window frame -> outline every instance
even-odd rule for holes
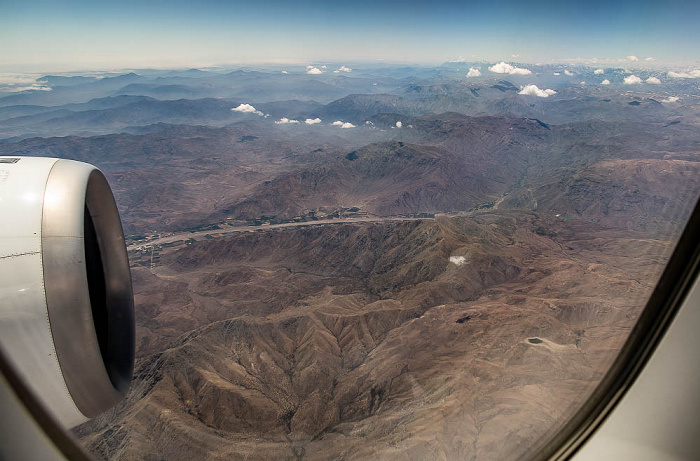
[[[700,200],[698,200],[666,266],[660,278],[628,337],[608,370],[591,394],[558,431],[535,448],[529,459],[533,461],[570,459],[595,433],[634,384],[661,341],[700,274]]]

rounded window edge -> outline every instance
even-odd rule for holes
[[[634,384],[666,333],[700,275],[700,200],[698,200],[664,269],[657,283],[627,339],[603,378],[575,413],[563,425],[558,431],[541,443],[533,447],[527,459],[532,461],[570,459],[591,438]]]

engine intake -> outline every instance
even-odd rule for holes
[[[0,346],[29,386],[65,427],[72,427],[110,408],[123,398],[130,385],[134,358],[134,313],[130,272],[121,223],[111,190],[103,174],[93,166],[75,161],[26,157],[0,157]]]

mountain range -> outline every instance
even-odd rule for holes
[[[352,72],[319,68],[311,76],[304,67],[216,70],[141,70],[120,75],[46,75],[36,82],[51,88],[0,96],[0,155],[54,156],[93,163],[105,172],[118,202],[129,250],[136,305],[137,359],[133,386],[121,405],[74,430],[93,455],[108,459],[500,459],[521,457],[533,452],[571,416],[604,375],[651,292],[700,192],[700,112],[697,83],[651,70],[634,70],[642,78],[657,77],[661,83],[624,84],[625,69],[556,65],[531,66],[529,75],[496,74],[487,63],[459,62],[433,66],[353,66]],[[478,78],[465,76],[470,67],[482,69]]]

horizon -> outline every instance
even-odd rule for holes
[[[228,72],[236,70],[271,70],[284,69],[290,71],[302,71],[308,66],[355,66],[364,70],[375,68],[407,66],[422,68],[436,68],[459,64],[470,65],[489,65],[503,62],[513,65],[524,65],[538,67],[555,66],[566,67],[620,69],[627,71],[659,71],[693,69],[699,67],[692,64],[663,63],[652,57],[639,57],[631,55],[623,57],[602,59],[598,58],[570,58],[558,60],[524,60],[514,56],[505,56],[492,59],[472,59],[457,57],[449,59],[432,61],[379,59],[375,60],[335,60],[329,59],[225,62],[207,64],[186,62],[174,64],[162,64],[124,65],[120,63],[92,63],[82,66],[66,64],[65,66],[53,67],[42,64],[35,64],[20,68],[0,63],[0,74],[38,74],[49,75],[125,73],[144,71],[174,71],[197,70],[213,72]]]
[[[49,77],[72,77],[111,78],[133,73],[146,78],[152,78],[162,73],[198,70],[214,75],[240,71],[248,72],[281,73],[312,78],[347,77],[354,75],[373,75],[373,71],[381,72],[394,68],[410,67],[423,71],[444,72],[444,78],[511,78],[531,80],[548,77],[550,71],[555,76],[566,73],[563,78],[575,76],[569,70],[577,72],[604,72],[635,77],[635,73],[649,77],[665,77],[672,81],[693,80],[700,78],[700,69],[689,66],[663,66],[651,58],[643,59],[633,56],[594,62],[576,60],[530,63],[511,59],[493,61],[457,59],[444,61],[439,63],[374,61],[308,61],[280,63],[247,63],[212,66],[161,66],[123,67],[84,69],[8,71],[0,65],[0,94],[14,94],[27,91],[49,91],[53,88],[42,79]],[[478,70],[472,75],[474,69]]]
[[[404,67],[414,67],[420,69],[444,69],[460,65],[467,66],[463,70],[468,71],[469,67],[480,66],[490,66],[503,63],[515,66],[527,66],[531,68],[555,68],[601,69],[621,71],[626,73],[639,72],[653,72],[662,73],[673,71],[695,70],[700,66],[664,64],[660,63],[654,58],[642,58],[632,55],[615,59],[589,59],[576,58],[561,60],[531,62],[511,56],[491,60],[458,58],[440,61],[372,60],[324,60],[254,61],[222,63],[202,65],[184,63],[180,65],[152,65],[130,66],[118,65],[90,66],[53,68],[43,65],[38,65],[26,68],[15,68],[0,64],[0,79],[5,75],[62,76],[116,76],[128,73],[182,71],[195,70],[214,73],[226,73],[234,71],[242,71],[251,72],[256,71],[267,72],[286,71],[291,74],[298,73],[304,74],[311,67],[323,67],[323,72],[315,75],[335,75],[338,67],[348,67],[352,70],[360,71]],[[534,70],[533,75],[537,75],[538,71]],[[502,72],[491,72],[497,75]]]

